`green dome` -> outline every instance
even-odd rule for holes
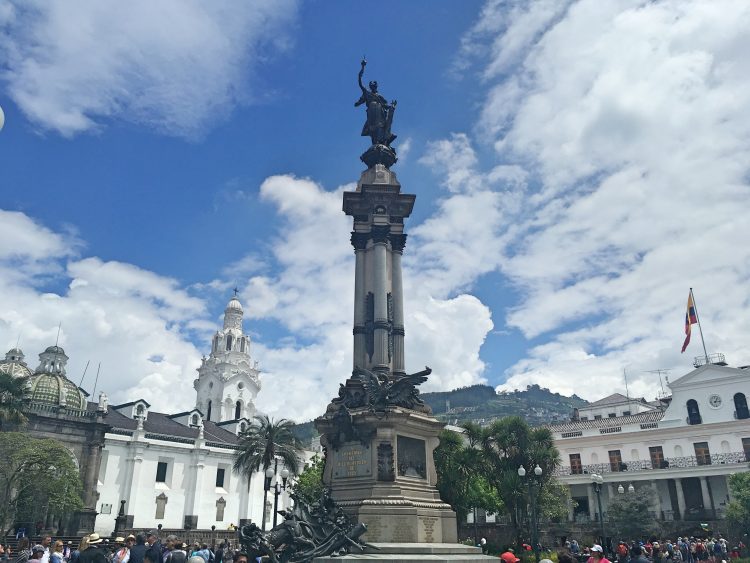
[[[64,406],[70,409],[86,410],[86,399],[84,395],[76,385],[65,377],[60,375],[45,373],[38,373],[31,376],[29,381],[27,395],[32,402]]]

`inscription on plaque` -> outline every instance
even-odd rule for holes
[[[398,435],[397,440],[398,475],[410,477],[426,478],[426,452],[425,441],[419,439]]]
[[[333,471],[334,477],[342,478],[368,476],[372,475],[371,456],[370,449],[360,444],[354,444],[352,445],[342,445],[338,450],[334,452],[334,464]]]

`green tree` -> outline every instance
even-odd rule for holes
[[[54,439],[37,439],[18,432],[1,432],[0,437],[0,458],[3,462],[0,466],[0,523],[6,532],[13,526],[14,521],[19,519],[35,521],[40,514],[51,513],[61,515],[69,514],[82,507],[82,483],[71,454],[64,445]]]
[[[5,373],[0,373],[0,428],[9,425],[22,425],[26,423],[27,419],[22,411],[23,404],[22,402],[26,378],[14,377]]]
[[[315,455],[305,467],[296,480],[292,488],[293,493],[298,496],[301,500],[310,504],[319,500],[324,489],[323,478],[323,472],[325,465],[325,459]]]
[[[654,533],[658,529],[658,524],[650,511],[652,506],[652,495],[653,491],[646,487],[638,489],[632,493],[617,494],[615,499],[610,502],[607,509],[610,525],[622,538],[631,538],[644,537]]]
[[[462,435],[449,430],[443,430],[440,435],[440,445],[435,449],[434,458],[438,476],[437,487],[442,500],[450,505],[456,511],[458,521],[465,521],[467,515],[474,507],[482,508],[491,513],[496,513],[502,509],[502,504],[485,476],[483,454],[475,442],[477,426],[470,423],[465,426],[468,444]]]
[[[302,449],[301,443],[292,432],[294,422],[283,418],[276,421],[264,415],[255,417],[254,421],[247,430],[240,435],[239,448],[235,453],[233,466],[234,472],[245,475],[249,480],[252,474],[261,470],[265,472],[274,462],[275,458],[279,457],[292,475],[297,475],[301,464],[300,453]]]
[[[484,457],[487,464],[487,479],[504,505],[518,536],[521,540],[524,523],[529,521],[529,486],[537,464],[542,470],[542,474],[539,478],[533,477],[537,500],[542,515],[553,516],[567,511],[566,498],[560,494],[557,482],[553,477],[553,473],[560,462],[559,453],[554,444],[553,436],[550,430],[545,428],[531,428],[521,417],[513,416],[498,420],[481,432],[481,443]],[[518,470],[521,465],[526,469],[526,477],[522,478],[518,475]]]
[[[729,485],[731,493],[731,500],[727,508],[726,516],[729,521],[740,529],[743,533],[747,533],[750,529],[750,473],[745,472],[731,475],[729,479]]]

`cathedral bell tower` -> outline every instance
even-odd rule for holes
[[[250,353],[250,337],[243,333],[243,308],[235,292],[225,308],[223,328],[215,333],[211,343],[211,351],[207,359],[204,355],[194,384],[197,394],[196,406],[203,414],[206,419],[217,423],[236,420],[243,418],[251,420],[256,412],[254,401],[260,389],[259,370],[256,362],[252,360]]]

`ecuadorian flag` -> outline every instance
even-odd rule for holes
[[[690,341],[691,333],[691,325],[697,323],[697,318],[692,293],[691,291],[688,298],[686,315],[685,320],[685,331],[686,337],[683,344],[681,352],[683,353],[687,347]]]

